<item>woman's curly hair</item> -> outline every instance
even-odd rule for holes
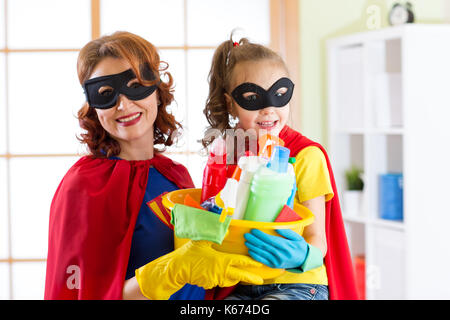
[[[128,32],[119,31],[109,35],[103,36],[88,43],[82,48],[79,54],[77,64],[77,71],[80,84],[88,80],[98,63],[106,57],[120,58],[128,61],[139,82],[145,85],[151,85],[156,84],[159,101],[157,116],[154,125],[154,145],[163,145],[162,149],[173,144],[178,133],[182,126],[167,109],[174,99],[173,92],[173,79],[170,73],[166,71],[168,67],[167,62],[162,62],[156,49],[151,43],[139,36]],[[94,108],[86,102],[78,112],[79,126],[87,132],[80,134],[79,141],[87,145],[91,154],[96,157],[108,157],[120,155],[121,150],[120,145],[101,125]],[[141,73],[143,65],[148,65],[154,74],[159,76],[155,81],[145,81]],[[161,74],[167,78],[166,82],[160,80]]]

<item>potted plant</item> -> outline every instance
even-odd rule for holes
[[[344,193],[344,214],[347,216],[356,216],[361,214],[362,210],[362,191],[364,187],[364,183],[362,177],[363,172],[362,169],[356,166],[353,166],[345,172],[345,175],[347,184],[347,188]]]

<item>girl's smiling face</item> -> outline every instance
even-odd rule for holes
[[[254,129],[258,134],[258,136],[268,133],[278,136],[279,133],[286,124],[288,120],[290,107],[289,103],[282,107],[275,107],[271,106],[258,110],[249,111],[243,108],[228,94],[226,94],[228,109],[231,115],[238,118],[238,126],[244,130]],[[284,77],[288,77],[287,71],[279,62],[270,60],[260,60],[258,61],[248,61],[239,63],[234,67],[230,85],[231,91],[241,84],[247,82],[256,84],[267,91],[277,80]],[[246,99],[251,99],[256,93],[248,92],[242,96]],[[281,95],[287,92],[287,88],[281,88],[275,93]]]
[[[121,94],[118,99],[116,106],[109,109],[95,109],[99,120],[104,129],[115,139],[118,141],[122,148],[137,145],[142,145],[142,143],[153,144],[153,127],[157,114],[157,94],[156,91],[149,96],[141,100],[134,101]],[[128,60],[110,57],[106,57],[98,63],[91,74],[90,79],[108,75],[118,74],[131,68]],[[111,88],[105,87],[100,87],[99,93],[107,94]],[[137,79],[132,79],[127,85],[130,87],[137,84]]]

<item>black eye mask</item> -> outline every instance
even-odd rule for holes
[[[117,103],[120,94],[123,94],[131,100],[140,100],[145,98],[152,94],[157,89],[157,85],[145,86],[137,82],[132,83],[130,87],[127,86],[130,81],[137,78],[131,68],[121,73],[99,77],[87,80],[83,85],[85,96],[86,94],[86,99],[90,106],[99,109],[108,109],[114,107]],[[144,80],[154,80],[155,78],[150,69],[147,67],[142,71]],[[107,89],[100,92],[99,90],[103,87],[107,87]]]
[[[262,109],[271,106],[278,107],[282,107],[289,103],[293,93],[294,84],[289,78],[279,78],[267,91],[253,83],[244,83],[236,87],[231,94],[235,101],[243,108],[250,111]],[[277,91],[281,88],[285,88],[288,90],[281,95],[277,95]],[[244,93],[253,93],[255,94],[245,97],[244,97]]]

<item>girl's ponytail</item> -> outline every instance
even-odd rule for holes
[[[228,76],[228,62],[231,50],[233,49],[233,42],[231,39],[224,42],[218,46],[214,53],[211,68],[208,76],[209,88],[209,92],[205,107],[203,112],[210,126],[205,130],[207,131],[212,128],[217,129],[223,134],[226,129],[230,128],[229,121],[229,115],[225,96]],[[202,140],[202,144],[205,148],[213,141],[214,136],[209,137],[206,131],[206,136]]]

